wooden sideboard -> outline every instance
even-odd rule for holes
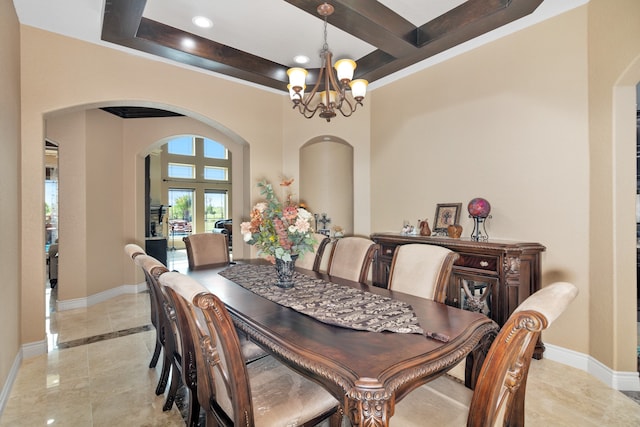
[[[458,307],[468,309],[476,303],[476,311],[481,311],[490,317],[497,323],[502,326],[516,307],[530,295],[540,289],[541,271],[541,253],[546,249],[542,244],[501,240],[473,241],[469,238],[455,238],[411,235],[396,233],[374,233],[370,238],[381,246],[374,262],[373,271],[373,285],[386,288],[391,264],[396,247],[400,245],[416,243],[443,246],[459,254],[459,259],[455,262],[447,292],[447,304]],[[544,344],[539,340],[534,355],[535,359],[541,359],[544,351]]]

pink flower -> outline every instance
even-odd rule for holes
[[[283,217],[287,220],[292,220],[296,218],[298,214],[298,211],[296,207],[292,206],[288,206],[283,209]]]
[[[294,230],[300,233],[305,233],[309,231],[310,231],[310,223],[306,220],[301,218],[297,218],[294,226]]]

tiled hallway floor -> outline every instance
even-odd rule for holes
[[[183,426],[184,422],[177,408],[163,413],[164,396],[156,396],[154,392],[159,374],[161,362],[154,370],[148,368],[155,341],[155,331],[149,325],[149,293],[123,295],[88,308],[50,313],[49,353],[23,361],[5,408],[0,417],[0,427],[69,426]],[[528,383],[526,406],[526,420],[528,426],[640,426],[640,405],[623,394],[608,387],[585,372],[547,360],[533,360]],[[180,269],[178,265],[170,258],[168,262],[170,269]]]

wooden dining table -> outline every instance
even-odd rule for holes
[[[421,327],[438,339],[415,333],[373,332],[352,329],[328,324],[260,296],[219,274],[225,267],[191,271],[187,273],[221,299],[230,313],[236,326],[271,354],[296,371],[324,386],[341,404],[352,425],[371,427],[388,426],[394,411],[395,403],[416,387],[438,377],[463,360],[472,364],[475,373],[498,330],[497,324],[482,314],[466,311],[430,300],[329,276],[308,270],[297,269],[297,271],[316,278],[352,287],[408,303],[413,309]],[[467,385],[473,387],[473,377]]]

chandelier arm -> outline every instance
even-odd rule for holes
[[[324,69],[321,67],[318,75],[318,79],[311,92],[304,97],[300,102],[301,106],[300,112],[307,118],[312,117],[318,109],[317,105],[314,109],[308,108],[311,102],[318,91],[319,87],[319,84],[322,79]],[[312,116],[308,117],[306,115],[304,112],[311,112]]]
[[[327,80],[325,84],[327,85],[327,91],[329,88],[329,83],[333,89],[333,90],[339,93],[344,94],[343,86],[337,82],[334,74],[331,69],[332,65],[332,55],[330,51],[327,51],[325,64],[327,73]]]
[[[344,112],[342,102],[341,103],[340,107],[338,109],[344,117],[350,117],[357,108],[357,102],[354,107],[349,100],[345,97],[342,101],[347,104],[349,108],[349,112],[347,113]]]

